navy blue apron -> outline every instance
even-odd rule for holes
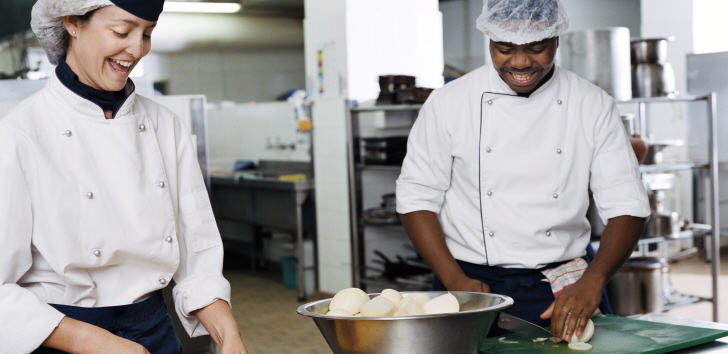
[[[492,293],[505,295],[514,299],[514,305],[502,311],[543,327],[550,326],[550,319],[543,320],[539,317],[551,304],[555,299],[549,282],[545,282],[546,278],[541,272],[541,270],[554,268],[567,262],[551,263],[540,269],[518,269],[484,265],[479,265],[457,260],[458,264],[467,276],[480,281],[488,285]],[[433,276],[432,291],[446,291],[445,287],[437,276]],[[604,291],[599,309],[604,313],[612,313]],[[493,325],[489,333],[489,337],[498,336],[510,333]],[[592,259],[588,257],[584,257],[587,262]]]
[[[133,341],[142,345],[152,354],[183,354],[182,346],[174,331],[172,321],[168,314],[161,290],[153,293],[149,298],[137,303],[121,306],[100,307],[90,308],[64,305],[50,304],[68,317],[103,328],[120,337]],[[68,354],[59,350],[44,347],[40,347],[31,354]]]

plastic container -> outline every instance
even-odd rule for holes
[[[293,288],[297,287],[297,261],[296,257],[292,256],[280,258],[281,268],[282,268],[283,282],[286,287]]]

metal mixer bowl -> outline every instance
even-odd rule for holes
[[[371,317],[348,317],[326,316],[331,299],[316,301],[300,306],[297,311],[301,315],[312,318],[324,337],[334,354],[440,354],[444,353],[473,354],[477,353],[480,344],[485,338],[499,311],[510,307],[513,303],[513,299],[507,296],[487,293],[453,291],[452,293],[458,300],[461,311],[457,313],[413,316]],[[445,290],[421,292],[431,298],[447,293]],[[403,297],[413,292],[402,292]],[[372,298],[380,294],[368,294]]]

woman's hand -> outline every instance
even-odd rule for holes
[[[207,330],[213,339],[221,349],[221,354],[248,354],[233,316],[228,303],[223,300],[218,300],[203,308],[193,312]]]
[[[99,327],[67,317],[64,317],[56,328],[42,345],[51,348],[57,349],[65,352],[81,354],[89,354],[102,352],[109,354],[150,354],[142,345],[117,336]]]

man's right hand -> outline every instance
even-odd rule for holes
[[[99,327],[67,317],[64,317],[56,328],[42,345],[44,346],[75,354],[89,354],[102,352],[106,354],[151,354],[142,345],[120,337],[113,334]]]
[[[465,276],[464,278],[449,283],[446,287],[449,291],[464,291],[477,292],[490,293],[490,289],[488,285],[477,280]]]

